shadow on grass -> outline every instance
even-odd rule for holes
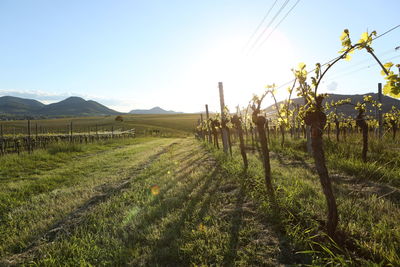
[[[227,266],[234,266],[235,260],[237,257],[237,253],[239,238],[239,233],[242,226],[243,220],[243,209],[244,197],[245,197],[243,189],[240,189],[238,195],[237,193],[236,205],[234,210],[232,214],[232,219],[230,231],[230,237],[228,247],[225,253],[223,261],[226,265]]]
[[[312,172],[312,173],[316,173],[316,170],[314,166],[309,164],[302,158],[293,159],[285,158],[279,153],[274,153],[275,157],[277,158],[280,165],[288,167],[300,167],[308,170]]]
[[[179,215],[175,218],[165,224],[161,233],[161,237],[155,241],[155,243],[150,245],[149,258],[145,261],[148,263],[154,263],[157,265],[170,265],[174,262],[181,264],[179,261],[180,259],[178,254],[179,250],[177,241],[181,235],[181,232],[185,225],[186,221],[190,219],[193,215],[197,205],[204,201],[207,190],[211,193],[217,189],[219,182],[216,182],[210,191],[210,185],[215,182],[214,177],[217,171],[214,167],[209,173],[202,176],[175,190],[176,194],[170,198],[166,198],[162,195],[157,196],[160,205],[152,209],[143,216],[139,222],[135,224],[132,232],[127,237],[126,243],[128,247],[135,247],[138,243],[147,244],[149,243],[148,237],[151,236],[152,226],[154,226],[168,216],[179,210]],[[187,204],[181,209],[183,203]],[[186,177],[182,174],[180,178]],[[148,206],[152,206],[151,202]],[[176,184],[177,180],[173,182]]]

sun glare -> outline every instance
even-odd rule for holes
[[[264,91],[264,85],[275,83],[278,84],[291,78],[290,73],[295,57],[294,52],[294,48],[291,42],[283,33],[276,31],[266,43],[260,47],[256,46],[252,48],[251,45],[244,47],[248,36],[234,36],[215,43],[201,54],[198,59],[187,72],[188,79],[200,81],[193,86],[198,88],[199,92],[209,92],[208,96],[209,100],[215,98],[217,93],[216,86],[219,81],[223,81],[226,98],[230,107],[238,105],[242,106],[246,104],[244,99],[250,99],[253,93],[260,94]],[[281,70],[287,70],[285,73]]]

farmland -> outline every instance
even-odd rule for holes
[[[169,115],[122,115],[123,121],[115,121],[116,116],[83,117],[71,118],[32,120],[31,123],[32,134],[34,134],[37,124],[39,133],[64,133],[69,134],[71,122],[72,123],[73,131],[77,133],[89,133],[89,129],[93,135],[97,127],[97,131],[111,131],[112,126],[116,131],[121,130],[125,130],[134,128],[138,134],[145,134],[145,131],[150,131],[154,129],[157,129],[166,134],[178,134],[187,135],[187,132],[192,132],[198,120],[198,115],[192,114],[173,114]],[[0,122],[3,127],[4,134],[13,135],[14,133],[19,134],[27,134],[27,120],[17,120],[13,121],[4,121]]]
[[[0,84],[0,266],[170,266],[174,267],[237,266],[342,266],[391,267],[400,266],[400,46],[399,1],[303,1],[299,0],[247,1],[22,1],[1,1]]]
[[[31,153],[11,154],[1,157],[0,251],[3,265],[33,264],[38,265],[139,265],[238,265],[323,264],[334,262],[344,265],[382,263],[396,265],[399,261],[399,207],[398,156],[399,140],[394,140],[388,135],[382,144],[376,139],[370,143],[370,161],[364,163],[359,157],[359,134],[347,135],[346,143],[326,140],[327,159],[340,212],[339,233],[345,243],[332,243],[324,232],[325,203],[311,157],[307,155],[305,139],[287,136],[285,147],[281,147],[279,134],[270,132],[271,167],[277,202],[281,210],[278,216],[270,203],[264,184],[264,172],[259,152],[249,133],[245,139],[249,168],[244,170],[237,138],[232,134],[232,157],[206,141],[196,140],[191,132],[186,130],[198,115],[174,115],[174,128],[170,128],[167,116],[145,115],[137,125],[146,125],[146,129],[162,126],[169,131],[168,137],[152,136],[138,136],[134,138],[106,140],[88,144],[58,143]],[[81,119],[92,122],[99,119]],[[389,156],[391,160],[382,164]]]

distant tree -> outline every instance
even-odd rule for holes
[[[116,121],[122,122],[123,121],[123,117],[119,115],[115,118],[115,122]]]

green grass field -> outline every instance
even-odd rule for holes
[[[169,138],[146,136],[130,139],[103,141],[91,144],[53,144],[49,148],[35,151],[31,154],[7,155],[0,158],[0,265],[81,266],[115,265],[150,266],[277,266],[281,265],[320,266],[400,266],[400,235],[399,182],[400,173],[397,141],[380,142],[371,139],[369,161],[364,164],[360,159],[359,136],[350,137],[344,142],[326,141],[326,151],[340,216],[338,232],[341,243],[332,242],[324,232],[326,205],[311,158],[304,152],[305,146],[303,139],[295,140],[288,138],[285,147],[281,148],[278,139],[271,138],[271,158],[273,182],[276,191],[279,208],[278,214],[272,210],[268,201],[264,184],[263,168],[256,150],[249,151],[249,170],[244,172],[238,147],[234,146],[232,157],[193,138],[190,126],[198,118],[194,115],[179,115],[167,116],[142,115],[126,118],[123,123],[131,125],[146,125],[143,129],[160,128],[169,130]],[[96,118],[78,118],[84,126],[94,122]]]
[[[116,116],[90,117],[66,118],[53,119],[33,120],[31,122],[31,133],[34,134],[36,130],[36,124],[38,127],[38,132],[51,133],[68,133],[71,121],[74,132],[83,132],[87,133],[90,130],[93,134],[97,126],[98,131],[110,131],[113,126],[115,131],[126,130],[134,128],[138,134],[147,134],[153,130],[157,130],[166,135],[187,135],[188,132],[191,133],[195,127],[199,118],[199,114],[167,114],[165,115],[122,115],[124,121],[120,122],[115,120]],[[16,120],[14,121],[4,121],[0,122],[3,127],[4,134],[12,135],[13,133],[27,135],[27,120]]]

